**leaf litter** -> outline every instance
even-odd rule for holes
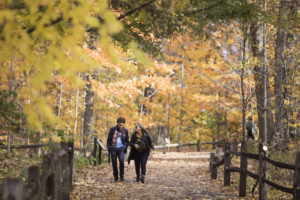
[[[144,184],[136,182],[134,162],[129,164],[125,162],[125,182],[113,182],[112,165],[107,163],[96,166],[89,166],[83,169],[76,170],[74,188],[71,193],[71,199],[77,200],[88,199],[196,199],[214,199],[218,200],[225,199],[256,199],[250,195],[250,191],[245,198],[238,197],[238,189],[234,187],[223,187],[223,169],[219,168],[218,180],[210,180],[209,163],[209,152],[194,152],[186,153],[170,152],[163,154],[158,151],[148,158],[146,176]]]

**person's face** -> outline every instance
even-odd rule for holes
[[[123,129],[125,124],[121,122],[118,122],[117,125],[118,129],[121,130]]]
[[[142,130],[140,126],[137,125],[136,124],[135,129],[137,132],[141,132],[141,130]]]

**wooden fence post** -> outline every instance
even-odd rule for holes
[[[68,162],[68,156],[67,152],[64,156],[60,157],[61,167],[61,185],[62,191],[61,189],[63,199],[69,199],[69,190],[70,192],[69,183],[69,174],[70,172]]]
[[[230,146],[227,142],[225,145],[224,160],[224,186],[230,186],[230,171],[227,169],[230,168],[230,155],[228,151],[230,150]]]
[[[210,153],[210,167],[211,175],[211,179],[217,179],[217,167],[213,166],[215,165],[215,159],[216,161],[215,157],[215,153]]]
[[[200,140],[201,139],[197,140],[197,151],[199,152],[200,151],[201,143],[200,144]]]
[[[263,149],[263,145],[261,142],[259,145],[259,175],[258,173],[259,179],[258,178],[259,188],[259,199],[262,200],[267,199],[267,190],[266,185],[263,179],[266,178],[266,162],[264,160],[265,153]]]
[[[99,159],[99,164],[101,164],[102,160],[102,147],[99,145],[98,144],[99,148],[99,154],[98,161]]]
[[[5,200],[12,200],[10,199],[17,200],[21,200],[25,199],[24,194],[24,187],[22,182],[20,179],[14,178],[16,179],[7,179],[4,181],[3,192],[2,199]]]
[[[93,157],[95,158],[94,162],[94,166],[96,166],[97,162],[96,158],[97,154],[97,139],[95,136],[94,141]]]
[[[52,193],[53,197],[51,198],[56,199],[62,199],[61,190],[62,190],[61,183],[61,178],[62,180],[61,173],[61,161],[56,152],[53,156],[52,161],[53,163],[54,161],[53,176],[53,184],[54,182],[53,195]]]
[[[40,184],[41,186],[40,179],[41,181],[40,174],[40,168],[37,166],[32,166],[28,168],[28,183],[25,188],[25,195],[26,199],[38,200],[41,199],[41,189]]]
[[[294,175],[293,192],[293,200],[299,200],[300,198],[300,152],[297,152],[296,157],[295,168]]]
[[[246,143],[244,140],[241,144],[241,148],[240,165],[240,174],[239,191],[239,195],[240,197],[244,197],[246,196],[246,192],[247,174],[246,175],[247,168],[247,157],[242,153],[247,152],[247,148]]]
[[[52,148],[52,138],[50,136],[49,141],[49,151],[51,154]]]
[[[69,186],[70,190],[69,190],[70,192],[72,188],[73,176],[73,171],[74,159],[73,161],[74,157],[74,142],[69,142],[68,145],[68,164],[70,169],[69,180]]]
[[[47,196],[49,196],[53,199],[55,199],[55,195],[57,192],[57,185],[55,180],[56,180],[55,176],[56,168],[55,169],[56,163],[56,155],[55,153],[51,153],[50,155],[49,153],[48,168],[47,166],[48,170],[53,174],[48,178],[47,182],[45,190],[46,189]]]
[[[216,148],[215,145],[215,138],[213,138],[212,143],[212,148],[215,149]]]

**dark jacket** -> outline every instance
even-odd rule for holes
[[[114,134],[117,129],[116,125],[115,127],[110,128],[110,130],[108,134],[107,143],[107,147],[109,151],[114,149],[113,144],[112,146],[112,141]],[[124,146],[124,151],[126,154],[129,143],[129,141],[128,130],[126,128],[124,129],[125,131],[126,136],[124,137],[122,137],[122,143]]]
[[[135,154],[137,151],[135,147],[134,147],[136,143],[136,132],[134,132],[131,138],[130,143],[131,148],[130,151],[128,158],[128,165],[130,162],[130,160],[133,160],[135,156]],[[143,133],[142,139],[145,143],[146,147],[146,151],[148,154],[149,156],[150,150],[150,149],[154,149],[153,143],[151,138],[147,133]]]

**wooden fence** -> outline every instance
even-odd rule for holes
[[[103,143],[101,139],[99,138],[94,138],[94,147],[93,154],[94,158],[97,158],[97,151],[99,151],[98,155],[98,159],[96,159],[95,163],[94,161],[94,165],[98,164],[96,163],[101,164],[102,162],[102,160],[103,150],[107,156],[107,162],[110,163],[111,158],[110,153]]]
[[[225,146],[227,144],[232,144],[233,146],[237,146],[240,142],[236,140],[231,142],[227,141],[218,141],[212,140],[212,142],[200,142],[198,139],[196,143],[185,143],[177,144],[179,143],[171,144],[167,144],[155,146],[155,149],[164,149],[164,151],[165,153],[167,148],[177,147],[179,152],[180,150],[181,152],[181,147],[186,146],[197,146],[197,151],[200,151],[203,144],[204,145],[212,145],[212,149],[215,149],[217,145],[218,146]]]
[[[218,167],[224,164],[224,186],[230,186],[230,172],[240,172],[239,192],[239,196],[242,197],[246,196],[246,190],[247,176],[252,178],[258,180],[259,188],[259,198],[263,200],[266,195],[262,189],[265,183],[272,187],[283,192],[289,193],[293,195],[293,200],[300,200],[300,152],[296,153],[296,158],[295,165],[292,165],[272,160],[266,156],[265,152],[261,143],[259,146],[259,154],[247,153],[246,143],[242,143],[240,152],[232,150],[231,146],[226,144],[225,149],[224,156],[221,158],[216,157],[214,153],[211,153],[210,158],[210,163],[211,179],[217,179],[217,167]],[[284,187],[269,180],[266,178],[265,163],[269,163],[277,167],[285,169],[294,170],[293,188]],[[247,169],[247,159],[253,159],[258,161],[259,167],[259,173],[255,174]],[[231,167],[231,161],[232,155],[240,156],[240,167]]]
[[[177,144],[179,143],[172,144],[158,145],[154,146],[154,149],[164,149],[164,152],[166,152],[167,148],[187,146],[197,146],[197,151],[200,151],[202,145],[212,145],[212,148],[215,149],[217,145],[218,146],[223,146],[226,144],[230,144],[235,147],[237,147],[237,144],[241,142],[235,141],[231,142],[225,141],[219,141],[217,142],[213,140],[212,142],[202,142],[201,144],[200,140],[197,140],[197,143],[189,143]],[[94,165],[103,163],[102,162],[103,151],[104,151],[104,155],[107,155],[107,163],[110,163],[111,158],[110,153],[107,149],[103,143],[100,138],[94,138],[94,144],[93,155],[95,159]],[[97,156],[97,152],[99,152],[98,154],[98,158]]]
[[[21,179],[5,179],[3,186],[3,191],[2,200],[25,200],[29,199],[32,200],[47,199],[49,198],[57,200],[69,199],[69,193],[72,188],[73,165],[74,149],[74,142],[68,143],[61,143],[62,150],[57,151],[49,153],[45,155],[41,166],[30,166],[28,170],[28,182],[25,186]]]

